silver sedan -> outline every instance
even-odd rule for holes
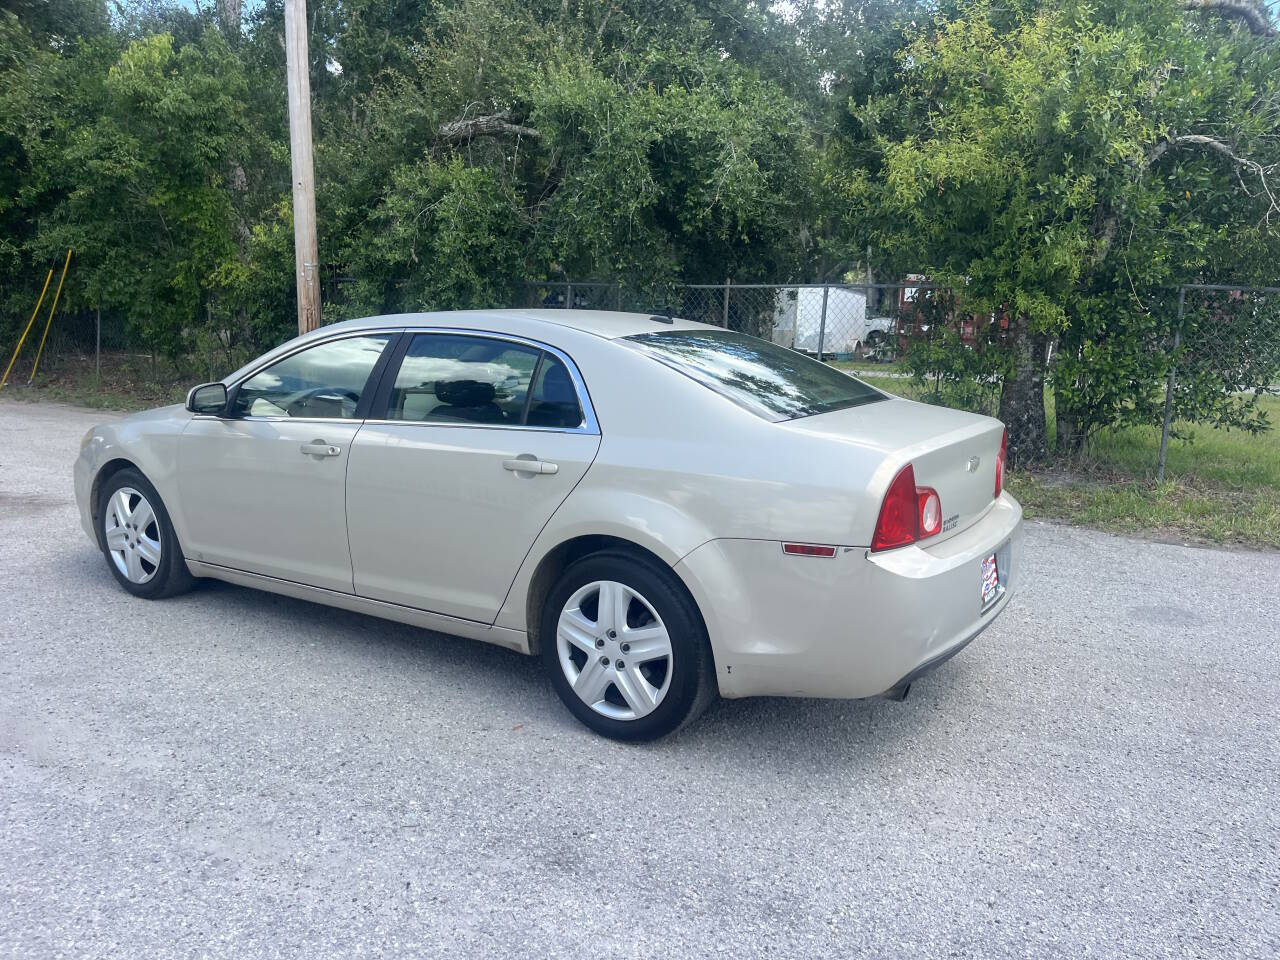
[[[1003,488],[1004,428],[994,419],[898,399],[793,350],[717,327],[639,314],[562,310],[409,313],[345,322],[298,337],[217,382],[192,388],[187,401],[94,428],[84,438],[74,477],[83,525],[122,588],[143,599],[171,596],[206,576],[497,644],[543,658],[554,689],[577,718],[602,735],[633,740],[661,737],[695,718],[715,696],[903,697],[914,678],[957,652],[992,622],[1013,595],[1022,510]]]

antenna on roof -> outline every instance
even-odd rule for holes
[[[673,312],[669,306],[665,308],[665,315],[654,315],[650,316],[650,321],[668,324],[674,324],[674,317]]]

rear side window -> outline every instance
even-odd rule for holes
[[[573,428],[582,425],[583,415],[574,381],[562,361],[547,352],[531,346],[468,334],[415,334],[397,372],[388,402],[387,419],[427,422],[461,422],[495,425]]]
[[[799,352],[745,334],[724,330],[675,330],[640,334],[625,338],[631,344],[759,416],[774,422],[795,419],[883,400],[886,396],[868,385]]]
[[[522,423],[529,387],[542,351],[511,342],[474,336],[447,334],[419,334],[414,337],[397,373],[390,400],[387,418],[418,421],[517,424]]]
[[[583,421],[583,414],[573,380],[563,362],[549,353],[544,353],[537,375],[530,402],[527,420],[529,426],[572,428],[580,426]]]

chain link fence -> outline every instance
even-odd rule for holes
[[[517,283],[511,302],[490,304],[494,307],[619,310],[675,315],[760,337],[847,369],[890,392],[995,413],[995,392],[962,378],[946,380],[927,371],[916,377],[910,357],[954,327],[965,344],[982,346],[977,325],[967,318],[956,319],[943,291],[917,278],[898,282],[863,284],[689,284],[640,289],[616,282],[563,280]],[[188,380],[213,379],[245,360],[243,343],[228,346],[234,338],[217,323],[193,324],[182,332],[182,349],[175,354],[151,341],[146,330],[130,324],[121,312],[72,309],[55,317],[39,368],[42,383],[69,381],[88,373],[119,391],[146,388],[145,397],[164,395]],[[345,294],[355,278],[337,277],[327,288],[326,307],[342,315]],[[25,348],[10,383],[25,382],[30,372],[31,350]]]
[[[1272,428],[1268,411],[1263,405],[1264,398],[1280,396],[1280,287],[1189,284],[1180,287],[1171,349],[1173,358],[1167,381],[1156,482],[1164,481],[1169,441],[1174,432],[1177,411],[1193,410],[1213,421],[1252,430]]]
[[[524,307],[622,309],[672,315],[756,336],[831,363],[893,393],[995,415],[1000,381],[990,362],[990,347],[1004,336],[1000,318],[972,316],[959,311],[948,291],[918,278],[894,282],[861,284],[687,284],[643,294],[611,283],[560,282],[525,285]]]
[[[95,374],[101,375],[102,355],[133,351],[138,338],[122,320],[109,314],[104,318],[100,310],[72,310],[58,312],[51,320],[39,315],[29,332],[21,352],[16,355],[9,383],[26,383],[37,371],[43,378],[69,364],[79,371],[88,365]],[[38,371],[34,369],[37,355],[39,359]]]
[[[653,308],[645,303],[648,299],[616,282],[594,282],[551,281],[543,283],[526,283],[522,286],[520,299],[514,306],[532,308],[563,308],[605,310],[633,310],[647,313]]]
[[[828,361],[889,361],[897,358],[912,338],[929,331],[935,323],[937,289],[931,284],[909,281],[872,284],[711,284],[679,285],[654,292],[635,291],[617,283],[560,281],[524,284],[520,307],[622,310],[674,315],[760,337]],[[972,337],[971,324],[965,323],[965,336]]]
[[[916,300],[925,292],[921,287],[902,284],[851,285],[847,284],[728,284],[720,285],[692,285],[681,288],[682,316],[766,339],[827,361],[847,363],[855,361],[888,362],[897,358],[907,337],[914,333]]]
[[[857,284],[688,284],[642,290],[615,282],[559,280],[516,284],[512,302],[492,306],[621,310],[675,315],[760,337],[836,365],[879,387],[900,395],[996,416],[1002,379],[999,348],[1007,333],[1007,319],[998,314],[977,316],[958,309],[950,292],[914,277],[897,282]],[[1176,311],[1152,345],[1170,350],[1156,477],[1163,482],[1170,440],[1181,435],[1182,421],[1191,419],[1250,430],[1270,429],[1280,393],[1280,287],[1192,284],[1179,287]],[[184,351],[176,358],[148,341],[146,331],[128,323],[122,313],[70,307],[55,315],[40,359],[41,383],[73,382],[89,375],[120,390],[137,390],[139,398],[166,397],[194,380],[215,378],[245,359],[223,338],[196,323],[183,333]],[[12,386],[28,382],[39,322],[31,344],[24,348],[9,381]],[[1166,312],[1174,313],[1171,297]]]
[[[525,306],[589,309],[624,309],[675,315],[764,338],[843,368],[891,393],[997,416],[1004,372],[1001,350],[1008,333],[1009,318],[1001,313],[973,314],[958,307],[951,292],[913,277],[898,282],[861,284],[690,284],[646,294],[615,283],[563,281],[528,285]],[[1215,423],[1268,427],[1268,414],[1258,399],[1280,392],[1280,288],[1195,284],[1180,287],[1177,314],[1165,328],[1174,330],[1156,477],[1163,483],[1170,437],[1176,434],[1176,412],[1193,410]],[[1052,371],[1053,345],[1046,341],[1045,365]]]
[[[163,402],[178,398],[193,382],[216,379],[249,358],[243,350],[231,350],[212,331],[194,324],[184,334],[184,349],[178,352],[161,348],[120,311],[74,308],[64,312],[60,309],[48,325],[48,333],[42,348],[38,345],[44,331],[45,317],[38,318],[17,356],[7,382],[8,389],[38,381],[42,387],[72,388],[72,399],[88,399],[89,385],[99,385],[114,398],[129,398],[150,402]],[[12,354],[7,351],[0,365],[0,370]]]

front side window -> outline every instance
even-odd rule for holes
[[[814,415],[885,399],[885,395],[868,385],[799,352],[745,334],[724,330],[674,330],[627,336],[626,341],[759,416],[774,422]]]
[[[353,337],[327,342],[295,353],[273,364],[242,383],[236,393],[232,413],[236,416],[258,416],[339,419],[353,419],[374,366],[391,337],[387,335]]]

